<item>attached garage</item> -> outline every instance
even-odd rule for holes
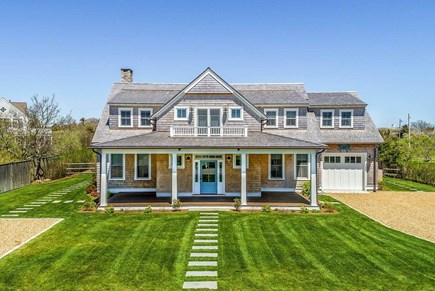
[[[329,153],[323,155],[322,172],[322,190],[325,192],[359,192],[366,191],[366,177],[365,168],[366,154],[346,153],[347,154],[339,153]]]

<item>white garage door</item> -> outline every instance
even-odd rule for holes
[[[322,187],[323,191],[331,191],[335,192],[340,191],[365,191],[364,183],[365,185],[364,174],[365,155],[335,154],[329,154],[325,156],[324,154],[322,176]]]

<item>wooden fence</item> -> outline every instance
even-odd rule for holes
[[[84,173],[90,173],[88,172],[95,173],[96,167],[96,163],[94,162],[92,163],[67,163],[66,166],[66,174],[69,175]]]

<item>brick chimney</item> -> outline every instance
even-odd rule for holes
[[[121,79],[122,83],[129,83],[133,82],[133,70],[128,68],[121,68]]]

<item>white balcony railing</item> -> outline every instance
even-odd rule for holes
[[[170,126],[170,136],[173,137],[219,137],[217,136],[226,137],[247,137],[248,133],[248,129],[247,126],[229,127],[204,127],[182,126]]]

